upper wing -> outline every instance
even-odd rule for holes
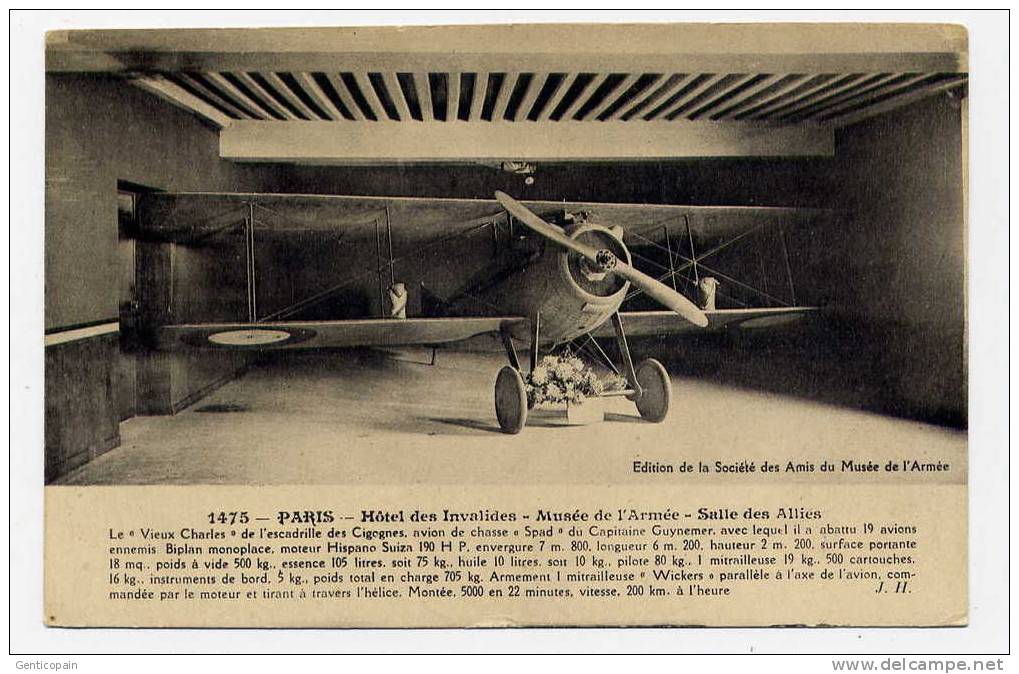
[[[293,322],[240,323],[213,323],[170,325],[159,327],[156,336],[156,347],[164,350],[185,348],[256,349],[282,349],[336,347],[433,345],[465,340],[475,336],[526,323],[526,319],[517,317],[485,317],[481,318],[428,318]]]
[[[288,194],[198,193],[147,193],[139,203],[144,215],[140,223],[145,234],[168,240],[184,241],[202,237],[242,223],[252,208],[258,229],[279,231],[344,231],[361,227],[374,227],[375,223],[389,221],[399,237],[432,239],[461,232],[472,226],[488,222],[504,214],[502,206],[494,199],[465,199]],[[694,236],[721,236],[746,231],[763,224],[790,225],[827,217],[828,211],[819,209],[760,206],[708,206],[539,201],[525,200],[523,204],[543,218],[564,210],[587,213],[589,221],[609,226],[620,225],[629,233],[654,238],[658,236],[665,222],[684,222]]]
[[[696,334],[706,331],[711,332],[737,326],[742,329],[770,327],[791,323],[818,311],[818,307],[778,307],[780,308],[729,309],[706,311],[709,323],[707,328],[698,328],[671,312],[663,311],[621,312],[623,326],[628,337],[679,334]],[[610,337],[615,334],[611,325],[606,323],[591,333],[596,337]]]

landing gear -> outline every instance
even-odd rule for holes
[[[657,423],[664,420],[668,412],[671,401],[671,384],[669,376],[663,365],[655,359],[645,359],[636,367],[635,376],[640,386],[641,394],[633,400],[642,418],[650,422]]]
[[[500,371],[497,377],[495,387],[495,405],[497,418],[502,432],[509,434],[519,434],[526,422],[528,407],[527,397],[523,378],[518,370],[511,366],[504,366]]]
[[[617,343],[624,365],[624,374],[631,391],[627,397],[634,402],[642,418],[653,423],[662,422],[667,416],[671,401],[671,383],[668,373],[662,364],[653,358],[644,360],[634,367],[620,316],[617,312],[612,315],[612,322],[616,333]]]
[[[618,348],[623,361],[623,374],[626,378],[628,390],[613,393],[623,395],[634,402],[641,417],[648,422],[659,423],[667,417],[671,402],[671,380],[664,366],[656,359],[646,359],[634,366],[619,313],[612,314],[612,321],[616,334]],[[504,433],[519,434],[526,423],[527,415],[532,406],[529,402],[519,360],[508,329],[503,328],[500,333],[510,365],[502,367],[498,375],[495,386],[495,407],[500,428]],[[537,365],[538,355],[540,316],[533,316],[530,351],[530,365],[532,370]]]
[[[496,414],[501,430],[508,434],[519,434],[526,423],[527,413],[534,406],[528,399],[519,360],[509,330],[504,327],[500,331],[500,336],[506,352],[510,365],[503,367],[498,374],[495,387],[495,400]],[[532,371],[537,364],[540,323],[540,316],[536,315],[531,319],[532,327],[530,353],[530,366]]]

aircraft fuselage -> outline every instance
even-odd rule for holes
[[[595,268],[579,255],[554,245],[543,245],[541,250],[525,264],[478,293],[479,299],[499,309],[503,314],[530,317],[540,314],[541,327],[540,339],[543,344],[563,342],[585,334],[603,323],[618,310],[626,295],[630,284],[616,275]],[[590,222],[564,229],[570,237],[595,247],[609,251],[620,260],[630,263],[630,255],[618,234],[607,227]],[[527,334],[514,334],[514,337],[527,338]]]

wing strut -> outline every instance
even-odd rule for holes
[[[642,390],[637,378],[631,355],[626,338],[620,313],[617,311],[613,313],[611,318],[615,332],[618,348],[623,359],[624,371],[625,376],[632,392],[633,397],[640,398],[642,394]]]
[[[500,337],[511,365],[515,370],[520,371],[520,363],[508,327],[504,325],[499,328]]]
[[[531,319],[531,329],[530,360],[530,370],[533,372],[538,363],[539,349],[540,325],[540,313],[535,313]]]
[[[254,239],[254,203],[248,202],[248,216],[245,223],[245,240],[248,317],[249,321],[253,323],[257,320],[257,299],[255,281],[255,253],[254,248],[255,244]]]

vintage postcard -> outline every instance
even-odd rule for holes
[[[967,31],[953,24],[651,23],[52,31],[45,44],[45,622],[55,627],[961,626],[968,622]]]

